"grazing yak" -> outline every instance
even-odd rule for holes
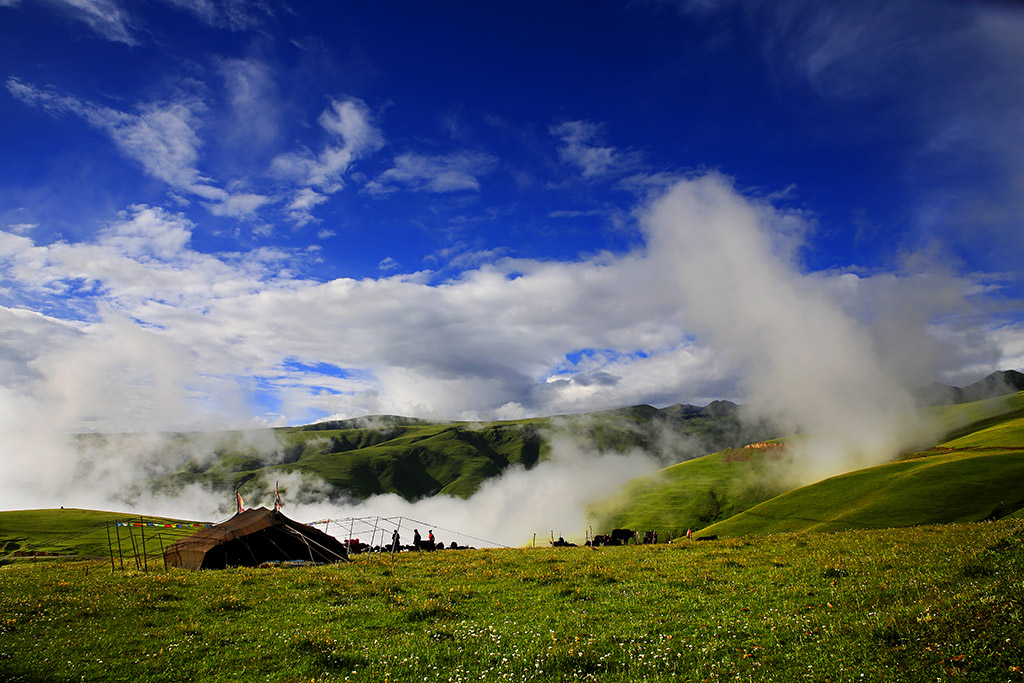
[[[635,540],[636,534],[635,530],[623,529],[613,529],[610,534],[603,534],[595,535],[589,544],[594,547],[599,546],[616,546],[628,544],[630,540]]]

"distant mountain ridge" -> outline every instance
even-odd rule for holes
[[[552,437],[557,434],[568,437],[593,454],[624,454],[640,451],[656,456],[665,467],[713,453],[784,436],[772,424],[745,419],[742,406],[720,399],[703,406],[677,404],[661,408],[645,404],[594,412],[492,422],[439,422],[393,415],[370,416],[273,429],[200,435],[173,434],[144,459],[155,463],[154,474],[143,487],[169,495],[193,484],[220,492],[239,490],[246,499],[271,500],[275,483],[280,479],[292,482],[291,489],[281,491],[294,501],[311,502],[328,499],[360,499],[391,492],[411,501],[438,495],[468,498],[486,481],[514,467],[530,469],[552,456]],[[931,389],[930,399],[938,403],[962,403],[976,396],[1001,395],[1024,387],[1024,373],[1003,371],[963,388],[939,386]],[[287,474],[301,475],[302,485],[296,485]],[[93,441],[103,441],[107,437],[94,435]]]
[[[440,494],[468,498],[486,481],[516,466],[530,469],[551,456],[551,440],[554,435],[568,436],[585,450],[597,454],[624,454],[640,450],[657,456],[666,466],[716,451],[779,436],[769,423],[740,421],[741,407],[729,401],[715,401],[705,406],[682,404],[659,408],[644,404],[595,412],[495,422],[441,422],[391,415],[370,416],[268,430],[263,448],[256,448],[238,433],[226,432],[202,441],[190,434],[176,435],[172,445],[184,455],[171,469],[149,481],[150,488],[166,493],[194,484],[218,491],[239,490],[245,498],[257,500],[271,497],[275,482],[285,474],[301,474],[309,489],[285,491],[287,497],[307,503],[323,499],[360,499],[391,492],[411,501]]]
[[[916,394],[923,404],[932,406],[943,405],[953,405],[987,399],[1010,394],[1024,390],[1024,374],[1015,370],[995,371],[983,379],[963,387],[959,387],[936,383],[931,384],[919,390]]]

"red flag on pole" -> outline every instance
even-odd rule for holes
[[[279,510],[280,508],[284,506],[280,496],[277,483],[275,483],[275,510]]]
[[[244,503],[240,494],[236,489],[236,505],[237,507],[236,514],[244,511]]]

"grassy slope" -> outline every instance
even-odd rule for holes
[[[816,528],[824,530],[894,526],[935,522],[978,520],[1008,514],[1024,505],[1024,452],[1011,449],[1024,446],[1024,392],[1006,397],[933,409],[938,422],[946,426],[947,439],[935,449],[913,454],[907,460],[850,474],[787,493],[791,488],[772,465],[777,451],[726,451],[679,464],[625,484],[619,494],[590,508],[589,516],[597,531],[618,527],[648,529],[677,535],[689,528],[725,536]],[[970,450],[949,452],[950,448]]]
[[[0,568],[0,681],[314,681],[465,683],[472,681],[780,681],[1019,681],[1024,660],[1024,521],[1003,522],[819,535],[781,535],[733,541],[603,549],[451,551],[357,558],[353,564],[303,569],[248,569],[196,572],[114,572],[101,564],[17,565]]]
[[[319,452],[309,448],[296,463],[278,466],[285,470],[302,470],[315,474],[325,480],[352,482],[347,488],[362,496],[386,492],[396,492],[408,498],[440,494],[465,497],[471,495],[486,478],[497,475],[512,464],[535,465],[540,454],[540,442],[534,431],[521,425],[490,425],[479,430],[450,425],[437,425],[410,429],[392,439],[362,447],[331,452]]]
[[[64,558],[85,557],[109,557],[108,529],[115,535],[111,537],[116,541],[116,532],[109,526],[113,522],[133,522],[142,521],[163,524],[178,524],[184,521],[157,517],[132,515],[122,513],[76,509],[45,509],[37,510],[0,511],[0,564],[31,558],[38,559],[42,556],[59,556]],[[153,527],[146,530],[153,538],[158,533],[169,538],[175,538],[192,533],[196,530],[160,529]],[[120,532],[125,543],[129,544],[128,529],[124,528]]]
[[[1001,518],[1024,509],[1024,392],[1001,403],[967,407],[968,414],[984,416],[986,406],[1001,405],[1005,411],[994,417],[982,417],[972,425],[957,429],[955,435],[928,450],[911,454],[899,461],[838,476],[787,493],[706,529],[706,533],[724,536],[811,530],[830,531],[857,528],[873,528]]]
[[[157,489],[174,489],[194,482],[221,489],[239,489],[244,496],[265,496],[272,487],[276,473],[300,471],[323,481],[333,493],[363,498],[385,492],[397,493],[410,500],[440,493],[456,496],[470,496],[485,479],[513,464],[533,465],[540,457],[542,446],[534,428],[527,424],[493,424],[476,430],[458,425],[415,424],[365,428],[325,429],[321,427],[274,429],[277,446],[271,453],[260,453],[229,442],[204,465],[191,460],[172,474],[153,480]]]
[[[599,533],[615,528],[636,528],[642,530],[656,530],[661,538],[679,536],[689,528],[698,529],[738,513],[788,490],[771,474],[776,450],[730,449],[672,466],[654,474],[630,481],[612,498],[594,505],[588,510],[588,516]]]

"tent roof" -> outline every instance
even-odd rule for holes
[[[261,507],[244,511],[223,522],[204,529],[169,546],[165,552],[165,559],[169,565],[193,569],[234,564],[251,565],[270,560],[308,560],[320,562],[331,562],[347,558],[347,552],[343,544],[333,537],[315,528],[292,520],[278,511]],[[237,551],[238,545],[244,546],[245,553]],[[218,558],[207,558],[220,550]]]

